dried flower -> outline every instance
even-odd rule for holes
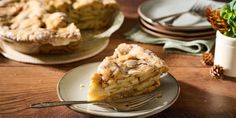
[[[220,12],[218,9],[214,10],[211,9],[213,8],[208,7],[206,11],[206,15],[208,20],[211,24],[213,28],[213,29],[218,30],[222,33],[224,34],[224,33],[228,31],[228,27],[229,27],[226,20],[221,17]]]

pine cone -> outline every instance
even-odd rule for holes
[[[213,57],[212,53],[208,52],[205,52],[202,56],[202,63],[206,65],[210,65],[209,66],[213,65]]]
[[[224,71],[222,66],[218,65],[214,65],[210,70],[210,74],[211,74],[213,78],[219,79],[223,77]]]
[[[213,29],[218,30],[222,33],[227,32],[229,28],[229,25],[228,25],[226,20],[221,17],[220,12],[220,11],[216,9],[217,10],[212,10],[212,8],[208,7],[206,11],[206,15],[208,20],[211,24]]]

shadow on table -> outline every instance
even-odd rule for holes
[[[229,81],[236,82],[236,77],[234,77],[224,76],[223,79],[227,81]]]
[[[6,57],[3,57],[0,53],[0,65],[2,63],[6,63],[8,61],[4,58]]]
[[[207,92],[204,90],[198,88],[186,83],[180,82],[179,82],[181,90],[180,96],[174,105],[160,113],[150,117],[151,118],[196,118],[194,117],[200,118],[204,117],[217,118],[235,118],[236,116],[236,106],[235,108],[236,102],[236,95],[235,98],[229,97],[225,95],[219,95]],[[220,94],[224,94],[225,93],[219,92]]]

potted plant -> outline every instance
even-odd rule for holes
[[[213,10],[210,8],[207,9],[207,14],[208,20],[211,24],[214,29],[217,30],[216,37],[215,54],[214,61],[214,65],[219,65],[223,67],[224,71],[224,75],[234,77],[236,77],[236,0],[232,0],[231,2],[225,5],[220,9],[222,10],[215,9],[217,10]]]

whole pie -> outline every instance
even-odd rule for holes
[[[168,72],[168,68],[164,61],[152,52],[137,45],[133,44],[127,44],[123,43],[118,46],[115,50],[114,54],[105,58],[101,63],[98,68],[96,72],[92,75],[89,87],[88,99],[92,101],[105,100],[117,99],[126,97],[135,96],[150,92],[154,90],[160,86],[160,78],[161,74]]]
[[[28,53],[35,53],[66,52],[78,48],[79,44],[82,40],[82,31],[92,30],[96,30],[105,29],[110,26],[119,8],[118,4],[113,0],[0,0],[0,39],[3,39],[5,43],[11,46],[15,49],[21,52]]]

